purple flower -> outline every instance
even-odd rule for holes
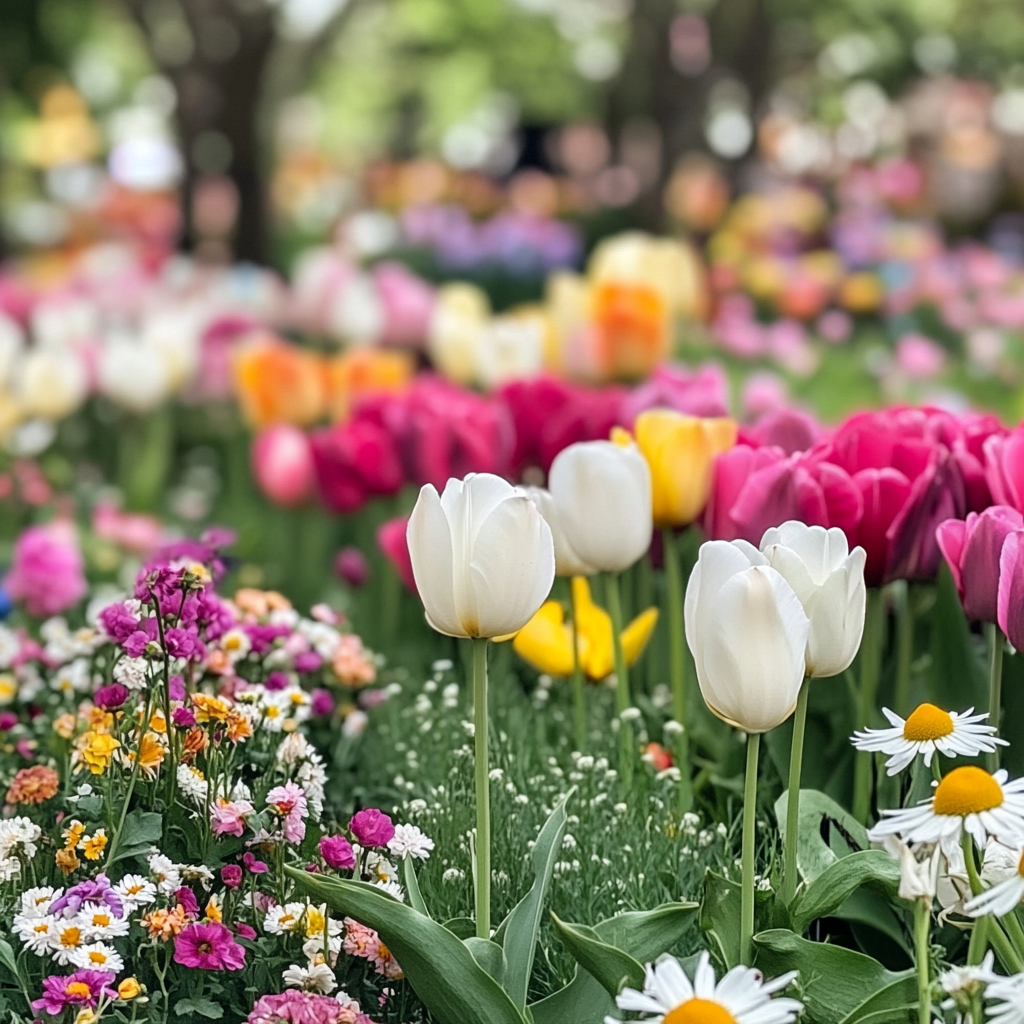
[[[12,712],[7,711],[0,713],[0,731],[8,731],[14,728],[18,723],[18,718],[16,714]]]
[[[106,711],[114,710],[121,707],[128,700],[129,694],[128,688],[121,684],[114,683],[98,690],[94,697],[94,705]]]
[[[170,677],[168,685],[169,687],[169,695],[171,700],[182,701],[186,699],[186,690],[184,682],[181,676],[174,675]]]
[[[336,870],[352,870],[355,866],[355,857],[353,848],[346,838],[340,835],[325,836],[320,840],[319,847],[320,852],[328,866]]]
[[[312,691],[310,708],[311,714],[315,717],[325,717],[331,715],[335,707],[335,701],[333,696],[330,691],[324,688],[317,688]]]
[[[194,627],[187,628],[175,627],[166,631],[165,636],[167,651],[172,657],[190,658],[200,646],[197,632]]]
[[[308,673],[317,671],[322,665],[323,661],[322,657],[315,651],[307,651],[296,656],[294,660],[294,666],[297,672]]]
[[[256,931],[250,926],[243,922],[235,922],[235,933],[241,938],[248,940],[255,940],[257,936]]]
[[[199,913],[199,907],[198,902],[191,888],[183,886],[176,890],[174,897],[177,903],[181,905],[187,915],[191,917],[196,917]]]
[[[197,720],[194,712],[189,708],[181,707],[172,711],[171,718],[174,725],[180,728],[191,728],[197,724]]]
[[[222,882],[229,888],[234,889],[238,887],[241,883],[243,878],[242,868],[236,864],[229,864],[222,868],[220,873]]]
[[[95,1007],[101,998],[117,999],[117,991],[109,986],[115,977],[114,972],[83,969],[66,976],[53,975],[43,979],[43,992],[41,998],[30,1004],[34,1012],[43,1012],[53,1017],[60,1016],[65,1007]]]
[[[65,910],[71,911],[65,916],[71,916],[79,912],[82,906],[89,903],[106,905],[117,918],[123,918],[124,909],[121,899],[111,887],[107,873],[100,873],[95,879],[85,880],[73,886],[51,904],[50,913],[55,914]]]
[[[369,565],[365,555],[358,548],[349,546],[342,549],[336,556],[334,565],[337,575],[350,586],[357,589],[365,585],[369,577]]]
[[[268,872],[268,867],[266,863],[258,859],[250,852],[246,852],[243,856],[243,862],[246,868],[253,874],[262,874]]]
[[[77,604],[85,594],[87,587],[83,571],[83,559],[76,543],[74,528],[70,523],[54,521],[46,525],[31,527],[24,531],[15,543],[11,569],[3,584],[5,590],[14,599],[22,602],[30,615],[41,617],[56,615]]]
[[[395,829],[390,817],[379,810],[374,808],[367,808],[356,813],[351,820],[349,826],[359,843],[364,847],[385,846],[394,837]]]
[[[288,677],[286,673],[279,671],[273,671],[267,677],[264,684],[265,689],[272,692],[282,690],[287,688],[289,684]]]
[[[140,620],[128,608],[124,603],[117,603],[108,606],[100,612],[99,621],[105,632],[116,641],[123,644],[126,639],[140,627]]]

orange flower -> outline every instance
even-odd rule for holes
[[[252,736],[253,732],[252,724],[241,712],[236,709],[232,709],[227,718],[227,734],[232,743],[239,743]]]
[[[139,765],[148,778],[155,778],[167,752],[156,732],[147,732],[143,737],[138,752],[132,750],[128,755],[129,761],[134,761],[137,755],[139,758]]]
[[[671,344],[671,325],[667,303],[659,290],[646,284],[606,281],[595,286],[592,295],[592,315],[595,323],[597,368],[604,377],[642,378],[646,376],[669,355]]]
[[[257,428],[276,423],[289,423],[307,427],[324,417],[326,403],[326,368],[322,357],[269,335],[265,335],[245,344],[237,354],[234,367],[235,382],[243,413],[250,426]]]
[[[52,768],[40,765],[18,770],[6,795],[6,801],[11,804],[39,804],[52,797],[58,792],[60,780],[57,772]]]
[[[177,904],[173,909],[157,909],[145,915],[141,920],[141,924],[148,932],[152,938],[167,941],[181,932],[189,922],[185,911],[181,904]]]
[[[55,862],[57,866],[63,873],[68,874],[72,873],[81,866],[81,862],[73,849],[63,849],[57,851],[55,855]]]
[[[64,713],[55,719],[53,725],[54,731],[60,736],[65,739],[71,739],[75,733],[76,727],[76,719],[74,715],[70,713]]]
[[[182,757],[186,763],[190,763],[195,757],[199,753],[207,748],[209,740],[206,731],[198,727],[193,727],[187,732],[183,746]]]
[[[217,722],[225,722],[231,709],[227,702],[219,698],[200,693],[192,694],[192,702],[196,712],[196,718],[198,722],[203,723],[212,721]]]
[[[77,820],[72,820],[67,829],[63,831],[62,835],[65,841],[65,849],[70,850],[74,850],[79,845],[85,832],[85,827],[83,823]]]
[[[117,991],[119,1000],[127,1001],[140,995],[142,991],[142,987],[135,977],[130,977],[121,981],[118,985]]]
[[[347,418],[355,401],[362,395],[386,393],[400,393],[407,388],[415,370],[413,359],[406,353],[368,348],[356,348],[334,358],[328,365],[329,413],[333,421]]]
[[[286,597],[275,591],[265,591],[254,588],[240,588],[235,594],[234,603],[242,612],[258,619],[266,617],[272,610],[287,610],[292,607],[291,603]]]
[[[205,909],[205,915],[208,921],[221,922],[223,918],[221,910],[217,903],[215,898],[211,896]]]

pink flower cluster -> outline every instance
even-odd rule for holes
[[[381,942],[377,932],[350,918],[345,918],[345,935],[342,948],[349,955],[370,961],[379,974],[390,979],[399,979],[403,977],[402,970],[388,948]]]
[[[345,1004],[331,997],[303,992],[292,989],[282,993],[263,996],[255,1003],[247,1019],[247,1024],[374,1024],[369,1016],[360,1012],[357,1004]]]
[[[31,527],[22,533],[15,544],[11,569],[4,581],[4,587],[10,596],[23,603],[30,616],[45,617],[56,615],[72,607],[80,601],[87,591],[83,559],[78,547],[73,526],[65,521],[54,521],[44,526]]]

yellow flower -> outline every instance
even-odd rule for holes
[[[70,850],[75,850],[81,841],[85,831],[85,825],[76,819],[69,824],[68,828],[63,831],[62,835],[65,841],[65,849]]]
[[[737,436],[737,424],[726,418],[708,419],[686,416],[672,410],[656,409],[641,413],[635,424],[636,443],[652,471],[652,511],[655,527],[683,527],[694,521],[704,509],[711,494],[713,465],[715,456],[735,446]]]
[[[217,922],[222,922],[222,912],[216,900],[216,895],[210,897],[205,909],[205,916],[208,921]]]
[[[142,989],[140,984],[135,977],[130,977],[121,981],[118,985],[117,990],[119,999],[127,1001],[136,997],[141,993]]]
[[[80,758],[94,775],[101,775],[109,765],[113,752],[121,746],[120,742],[111,736],[106,734],[89,731],[82,738],[83,745],[80,751]]]
[[[540,671],[557,676],[567,676],[572,673],[574,664],[572,625],[566,623],[564,610],[559,602],[547,601],[516,636],[513,645],[518,654]],[[613,669],[612,626],[610,616],[592,601],[589,585],[585,577],[575,577],[572,582],[577,619],[580,667],[587,678],[597,682],[609,675]],[[635,663],[643,652],[657,623],[658,610],[652,607],[644,611],[625,628],[622,635],[623,651],[627,666]]]
[[[140,767],[148,778],[154,778],[157,774],[161,764],[167,752],[156,732],[146,732],[143,737],[138,752],[132,751],[128,754],[129,761],[133,761],[138,755]]]
[[[72,739],[76,728],[76,719],[74,715],[70,713],[64,713],[54,720],[53,727],[54,731],[60,736],[65,739]]]
[[[18,683],[14,676],[10,673],[5,673],[0,674],[0,705],[6,705],[12,702],[18,694]]]
[[[83,845],[84,854],[87,859],[94,861],[99,860],[108,841],[103,828],[99,828],[92,836],[85,839]]]

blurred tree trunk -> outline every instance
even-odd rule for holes
[[[629,41],[621,70],[613,83],[608,98],[607,130],[614,145],[621,137],[622,130],[632,118],[646,116],[652,118],[661,136],[659,181],[641,197],[639,213],[649,228],[659,228],[663,219],[662,190],[679,157],[689,152],[707,152],[704,128],[709,98],[715,85],[729,79],[739,81],[747,91],[751,116],[755,119],[769,89],[772,54],[772,25],[768,8],[770,0],[718,0],[707,20],[711,59],[700,73],[683,74],[673,63],[671,40],[672,23],[683,13],[677,0],[634,0]],[[743,161],[731,161],[727,171],[737,174]]]

